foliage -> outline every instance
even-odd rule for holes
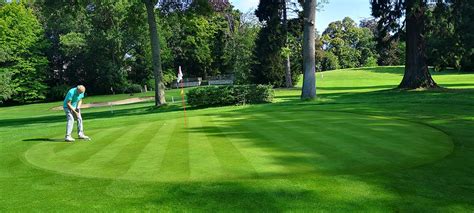
[[[426,12],[427,20],[427,30],[426,34],[427,40],[427,49],[428,63],[433,66],[434,66],[435,70],[440,70],[449,67],[453,67],[460,70],[462,55],[461,46],[456,34],[452,7],[446,4],[438,3],[435,8],[431,9]]]
[[[177,77],[174,73],[170,72],[166,72],[163,74],[163,78],[162,81],[164,85],[168,88],[172,88],[174,86],[173,83],[176,82]],[[154,79],[150,79],[143,85],[147,85],[147,88],[150,89],[154,89],[154,84],[155,80]]]
[[[142,86],[138,84],[130,84],[128,85],[127,86],[125,92],[126,93],[132,94],[135,93],[139,93],[143,91],[142,88]]]
[[[338,57],[333,53],[331,52],[325,52],[323,57],[321,61],[321,69],[322,71],[335,70],[340,68],[339,61]]]
[[[70,33],[63,35],[60,36],[60,43],[61,49],[65,54],[67,56],[73,57],[76,55],[80,54],[87,45],[86,43],[85,36],[83,33],[71,32]]]
[[[274,94],[273,90],[271,86],[263,85],[234,85],[230,86],[210,86],[194,88],[187,92],[187,102],[192,106],[199,107],[218,106],[235,105],[248,104],[267,103],[272,101]]]
[[[283,64],[283,59],[281,52],[287,37],[283,34],[281,21],[282,19],[280,11],[284,5],[281,2],[275,3],[268,1],[260,1],[258,8],[255,12],[256,15],[263,26],[259,32],[256,42],[256,46],[254,52],[254,56],[255,62],[252,67],[251,72],[251,79],[253,83],[262,84],[270,84],[279,87],[285,86],[285,70]]]
[[[12,83],[11,77],[11,73],[4,71],[0,71],[0,103],[10,99],[14,92],[14,86]]]
[[[45,94],[47,87],[45,83],[45,72],[48,62],[42,52],[48,45],[45,41],[42,27],[32,10],[27,8],[23,3],[12,2],[0,7],[0,46],[2,47],[0,51],[0,72],[5,80],[11,77],[11,82],[6,84],[4,95],[1,95],[3,99],[11,97],[12,100],[21,103],[36,101],[45,99]]]
[[[48,95],[47,93],[48,100],[53,101],[57,101],[62,100],[64,99],[66,94],[71,87],[67,85],[63,84],[61,85],[59,85],[51,87],[48,91]]]
[[[255,63],[253,55],[253,51],[255,47],[255,41],[259,32],[260,28],[257,23],[253,22],[253,14],[249,12],[244,14],[241,14],[240,19],[238,26],[233,35],[230,39],[230,42],[226,46],[224,50],[225,51],[224,55],[227,62],[234,75],[236,84],[248,84],[250,81],[251,74],[250,72],[252,64]]]
[[[474,70],[474,27],[472,23],[474,22],[474,1],[466,0],[453,0],[453,8],[454,26],[457,37],[458,35],[458,40],[460,48],[460,52],[458,56],[460,55],[461,57],[460,65],[463,70],[470,71]]]
[[[365,66],[369,60],[377,57],[375,46],[376,42],[375,42],[373,33],[370,28],[362,27],[358,27],[354,21],[351,18],[347,17],[340,21],[332,22],[323,33],[322,36],[323,47],[326,52],[330,52],[337,57],[341,68],[351,68]],[[328,60],[334,61],[331,54]]]
[[[252,45],[248,39],[252,42],[252,36],[246,37],[242,37],[242,32],[248,32],[245,30],[240,31],[239,18],[240,14],[233,10],[229,9],[222,12],[208,11],[209,2],[205,1],[197,1],[191,4],[189,10],[172,10],[171,12],[169,7],[162,7],[159,12],[161,32],[165,41],[165,44],[169,49],[170,60],[163,60],[164,70],[176,70],[178,66],[182,66],[185,77],[201,77],[205,78],[221,74],[228,74],[236,72],[235,66],[237,54],[235,49],[244,51],[249,47],[246,45]],[[245,56],[245,52],[242,52],[244,58],[249,58]],[[173,72],[175,76],[177,72]],[[241,44],[236,42],[242,42]]]

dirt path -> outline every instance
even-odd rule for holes
[[[117,105],[121,105],[137,103],[153,100],[154,100],[154,97],[145,97],[143,98],[131,98],[117,101],[105,102],[98,103],[82,104],[81,108],[86,108],[103,107],[113,105],[113,106]],[[63,110],[63,106],[59,106],[57,107],[52,108],[52,110]]]

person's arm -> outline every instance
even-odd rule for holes
[[[77,108],[79,111],[81,108],[82,102],[82,98],[78,103]]]
[[[67,103],[67,105],[68,109],[76,115],[79,113],[74,109],[74,107],[72,105],[70,99]]]

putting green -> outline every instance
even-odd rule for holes
[[[124,179],[142,181],[221,181],[244,178],[275,178],[294,175],[329,175],[352,174],[402,169],[426,164],[440,159],[451,153],[453,146],[451,139],[441,131],[422,124],[388,118],[339,112],[316,111],[274,112],[241,112],[235,111],[215,114],[191,114],[188,121],[188,128],[184,129],[182,119],[156,120],[156,122],[145,122],[135,125],[101,129],[89,132],[93,142],[61,143],[41,143],[31,147],[25,154],[25,159],[34,166],[44,169],[70,175],[103,178]]]

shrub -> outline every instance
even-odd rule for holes
[[[271,86],[265,85],[229,85],[225,86],[214,86],[198,87],[191,90],[187,93],[187,101],[189,105],[198,107],[209,106],[215,106],[238,105],[247,104],[268,103],[272,101],[274,96],[274,92]]]
[[[73,87],[66,85],[62,84],[64,85],[58,85],[53,87],[49,89],[48,94],[47,93],[48,100],[53,101],[64,100],[66,93],[69,92],[67,91]]]
[[[330,70],[334,70],[339,69],[340,65],[339,66],[339,61],[336,55],[335,55],[331,52],[326,52],[322,60],[321,65],[321,69],[324,71]]]
[[[367,58],[363,65],[365,67],[373,67],[377,66],[377,59],[375,57],[371,56]]]
[[[127,86],[125,92],[126,93],[138,93],[142,92],[142,86],[138,84],[131,84]]]

